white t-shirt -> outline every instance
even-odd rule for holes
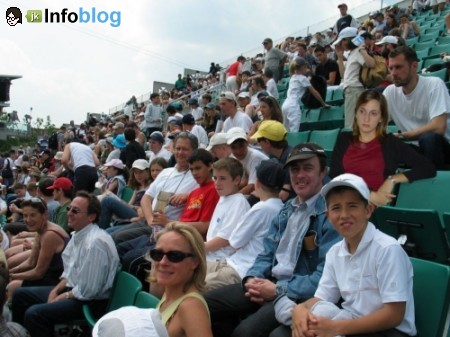
[[[245,214],[250,208],[250,206],[244,196],[240,193],[230,195],[220,198],[216,206],[209,225],[206,240],[208,241],[216,237],[223,238],[221,239],[229,240],[231,234],[236,226]],[[208,261],[213,261],[225,259],[235,252],[231,246],[227,246],[212,252],[208,252],[206,257]]]
[[[419,128],[428,123],[434,118],[445,113],[447,114],[447,127],[445,134],[445,138],[450,142],[450,119],[448,116],[450,113],[450,97],[444,82],[440,79],[435,77],[426,77],[418,76],[419,79],[415,89],[410,94],[406,95],[403,92],[402,87],[397,87],[393,84],[386,88],[383,93],[387,101],[390,115],[398,128],[402,131],[407,131]]]
[[[203,117],[204,112],[202,108],[200,107],[199,107],[195,109],[191,109],[191,113],[195,119],[196,121],[201,118]]]
[[[291,76],[289,83],[289,89],[288,89],[286,101],[287,101],[292,105],[298,105],[300,104],[299,100],[304,94],[307,89],[311,84],[309,80],[306,76],[298,74],[295,74]]]
[[[338,242],[328,251],[324,268],[315,296],[328,302],[337,303],[342,296],[343,300],[342,309],[351,312],[354,317],[366,316],[380,309],[384,303],[401,302],[406,302],[406,309],[404,318],[401,324],[395,328],[411,336],[416,335],[413,293],[413,269],[407,254],[395,239],[377,230],[373,224],[369,223],[365,231],[356,251],[353,255],[348,252],[345,240]]]
[[[267,81],[266,86],[266,90],[269,94],[271,96],[277,99],[279,98],[279,95],[276,83],[274,79],[272,77],[271,79]]]
[[[73,164],[74,171],[75,170],[79,167],[84,166],[88,166],[95,167],[95,163],[93,157],[94,154],[90,147],[86,145],[80,143],[76,143],[74,142],[69,144],[70,148],[71,161]]]
[[[229,117],[225,120],[222,132],[226,133],[228,130],[234,127],[241,127],[247,134],[253,125],[253,123],[250,117],[245,113],[241,111],[237,111],[234,117],[233,118]]]
[[[357,48],[351,51],[350,51],[347,57],[347,61],[345,65],[345,69],[343,81],[343,88],[352,87],[363,87],[363,85],[359,79],[360,69],[365,63],[364,59],[360,52],[359,48]]]
[[[162,191],[177,194],[188,194],[199,186],[192,176],[190,170],[183,171],[179,172],[175,167],[164,169],[150,186],[145,193],[153,198],[152,208],[155,209],[158,201],[157,198],[158,194]],[[178,220],[184,208],[184,205],[177,207],[169,204],[166,209],[165,214],[168,219]]]
[[[251,208],[239,222],[229,238],[229,244],[237,251],[227,259],[227,263],[237,271],[241,278],[245,277],[249,268],[253,265],[256,258],[263,250],[263,240],[267,233],[273,219],[279,212],[283,206],[283,202],[278,198],[272,198],[265,201],[260,201]]]
[[[265,155],[265,154],[260,151],[257,150],[249,147],[248,152],[246,156],[241,162],[245,169],[249,177],[248,182],[248,184],[254,184],[256,180],[256,168],[260,163],[261,161],[270,159]],[[235,158],[237,158],[232,154],[231,153],[230,157]]]
[[[191,131],[189,132],[191,133],[197,137],[199,144],[199,145],[203,145],[202,147],[206,148],[209,143],[208,135],[203,127],[199,125],[194,125]]]
[[[150,164],[152,160],[156,158],[164,158],[168,162],[172,155],[172,153],[163,147],[162,147],[160,151],[156,154],[154,152],[150,151],[146,151],[147,158],[149,158],[149,159]]]

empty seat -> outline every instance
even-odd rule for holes
[[[344,118],[344,106],[332,106],[329,108],[323,108],[321,111],[319,120],[321,121],[330,120],[339,120]]]
[[[433,58],[429,59],[425,59],[423,67],[426,68],[427,68],[432,65],[437,64],[442,64],[443,62],[444,61],[440,58]]]
[[[423,59],[423,58],[428,56],[430,48],[423,48],[425,49],[417,50],[416,49],[416,53],[419,60]]]
[[[319,120],[320,118],[321,108],[317,108],[319,109],[303,109],[302,111],[301,122],[314,122]]]
[[[436,44],[435,40],[430,40],[432,41],[420,42],[416,43],[413,48],[417,51],[422,51],[420,50],[431,48],[435,46]]]
[[[436,77],[440,78],[444,81],[445,81],[445,77],[447,72],[447,69],[445,68],[442,69],[434,72],[427,73],[423,73],[422,76],[432,77]]]
[[[296,146],[296,145],[304,142],[308,142],[310,134],[310,131],[303,131],[299,132],[289,132],[287,133],[287,137],[288,145],[292,147]]]
[[[436,40],[439,36],[440,30],[439,32],[439,27],[438,30],[432,31],[434,32],[424,34],[419,36],[419,42],[431,41],[436,42]],[[430,28],[426,30],[433,29],[434,28]]]
[[[440,57],[438,56],[442,53],[446,53],[450,51],[450,44],[440,44],[431,48],[428,55],[429,58],[436,57]]]

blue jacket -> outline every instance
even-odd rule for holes
[[[302,240],[298,243],[297,260],[293,276],[288,280],[279,281],[275,280],[277,288],[277,296],[286,295],[294,301],[299,302],[313,297],[316,290],[324,268],[326,253],[334,244],[342,239],[332,226],[325,214],[326,206],[324,198],[319,196],[315,205],[315,220],[311,228],[317,232],[316,243],[317,247],[313,250],[299,249],[303,241],[303,237],[299,238]],[[272,221],[268,233],[263,242],[264,251],[258,255],[253,266],[249,270],[243,281],[245,282],[248,277],[257,277],[267,279],[273,279],[271,271],[274,266],[278,263],[275,256],[280,240],[286,229],[288,220],[292,213],[294,208],[291,202],[295,199],[291,199],[285,205],[277,216]]]

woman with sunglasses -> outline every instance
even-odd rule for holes
[[[30,286],[53,285],[57,284],[63,270],[63,264],[61,254],[69,240],[69,236],[64,229],[57,225],[48,221],[48,211],[45,202],[39,198],[32,198],[22,202],[22,208],[24,221],[28,227],[28,231],[37,233],[29,258],[17,266],[10,270],[10,277],[11,281],[8,287],[8,293],[11,297],[15,288],[22,286]]]
[[[199,336],[206,337],[212,336],[208,307],[201,293],[205,288],[206,265],[205,248],[203,240],[198,231],[192,226],[175,222],[166,225],[157,235],[157,242],[155,248],[149,251],[152,264],[152,268],[149,279],[150,283],[164,287],[164,294],[157,308],[161,313],[163,322],[166,326],[170,337],[195,337]]]
[[[376,90],[372,89],[362,92],[356,102],[352,132],[343,132],[339,135],[332,154],[329,175],[333,178],[344,173],[352,173],[363,178],[371,191],[370,200],[374,205],[379,206],[389,204],[395,196],[392,192],[395,184],[409,182],[435,176],[436,172],[433,164],[410,146],[394,135],[385,133],[389,118],[387,102],[384,96]],[[397,174],[399,165],[406,165],[411,169]]]

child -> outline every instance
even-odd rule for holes
[[[207,260],[210,261],[222,260],[230,256],[235,251],[230,245],[228,239],[239,221],[251,207],[242,193],[239,193],[239,185],[244,172],[242,164],[236,158],[224,158],[214,163],[213,168],[213,177],[216,190],[220,197],[219,201],[215,208],[207,233],[205,246],[207,254]]]
[[[283,206],[283,202],[277,197],[283,185],[285,176],[282,165],[273,160],[265,160],[260,163],[256,170],[256,176],[255,189],[261,199],[240,219],[228,240],[230,245],[235,251],[226,261],[207,261],[207,271],[206,282],[209,290],[224,286],[229,284],[240,283],[250,267],[252,266],[258,254],[263,251],[263,240],[269,229],[271,221],[279,212]]]
[[[325,107],[330,107],[323,100],[319,93],[311,84],[309,80],[305,75],[308,70],[308,64],[303,58],[297,57],[290,63],[290,71],[291,77],[289,83],[289,87],[286,99],[282,106],[282,110],[284,117],[284,124],[289,132],[298,132],[300,128],[301,113],[299,101],[307,90]]]
[[[284,324],[289,325],[292,307],[292,325],[293,335],[304,336],[327,336],[354,335],[394,337],[399,336],[416,336],[413,295],[412,291],[413,275],[412,267],[408,257],[398,242],[393,238],[379,231],[369,222],[373,209],[369,202],[370,192],[363,179],[353,174],[342,174],[323,187],[321,192],[327,203],[327,216],[334,227],[344,239],[332,247],[327,254],[324,270],[314,297],[298,305],[283,297],[276,302],[275,308],[277,319]],[[342,309],[334,305],[343,297]]]

